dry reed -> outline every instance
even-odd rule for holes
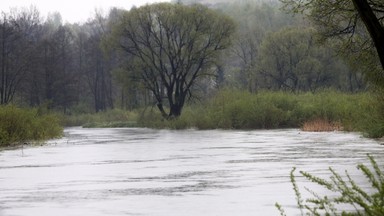
[[[320,132],[336,131],[340,131],[343,130],[343,127],[341,123],[339,122],[335,122],[324,119],[322,119],[318,118],[318,119],[311,120],[304,123],[301,128],[303,131]]]

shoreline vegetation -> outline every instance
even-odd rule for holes
[[[384,115],[380,101],[374,94],[369,92],[357,93],[345,93],[329,90],[313,93],[296,93],[264,91],[256,93],[250,93],[246,91],[227,89],[219,91],[208,100],[186,105],[183,110],[183,114],[178,118],[170,120],[165,120],[155,106],[130,111],[117,109],[113,109],[105,112],[91,113],[54,114],[43,108],[28,109],[18,108],[14,106],[0,106],[0,147],[11,147],[26,143],[38,143],[50,139],[60,137],[63,131],[63,127],[78,126],[94,128],[139,127],[175,129],[186,129],[193,128],[201,130],[212,129],[240,129],[244,130],[265,129],[298,128],[304,131],[357,131],[370,138],[381,138],[384,134]]]
[[[11,148],[18,147],[25,144],[41,144],[46,140],[61,137],[63,131],[63,127],[61,125],[60,119],[58,115],[50,113],[41,109],[31,109],[19,108],[15,106],[11,105],[5,106],[0,106],[0,148]]]
[[[246,91],[228,89],[219,91],[213,97],[206,101],[187,105],[183,110],[183,114],[178,118],[171,120],[165,120],[155,106],[129,111],[116,109],[94,114],[71,114],[63,117],[65,126],[102,127],[142,127],[176,129],[184,129],[193,128],[202,130],[209,129],[268,129],[291,128],[300,128],[305,131],[355,131],[362,132],[366,137],[377,138],[384,136],[384,113],[381,113],[381,105],[373,93],[345,93],[329,90],[313,93],[296,93],[263,91],[256,93],[250,93]]]

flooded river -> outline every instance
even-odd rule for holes
[[[280,215],[274,206],[276,201],[283,205],[288,215],[296,215],[294,193],[288,176],[293,166],[320,176],[330,176],[327,168],[331,166],[338,170],[349,169],[353,178],[364,179],[355,168],[357,163],[367,161],[366,153],[370,153],[375,156],[380,164],[384,164],[384,146],[373,140],[362,138],[359,134],[338,132],[324,133],[310,133],[292,129],[286,130],[234,131],[213,130],[209,131],[186,130],[178,131],[143,129],[97,129],[67,128],[62,139],[49,141],[47,145],[0,152],[0,216],[7,216],[86,216],[115,215],[127,216],[131,215],[178,216],[188,215],[205,216],[231,216]]]

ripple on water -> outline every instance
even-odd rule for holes
[[[366,153],[376,155],[380,164],[384,164],[384,147],[373,140],[362,138],[359,134],[334,132],[328,133],[310,133],[297,130],[228,131],[220,130],[205,131],[189,130],[176,131],[144,129],[96,129],[66,128],[64,138],[51,141],[51,145],[33,148],[25,148],[22,156],[19,150],[8,150],[0,152],[0,215],[32,215],[37,212],[41,215],[71,215],[77,213],[84,215],[158,215],[162,216],[191,215],[219,215],[223,216],[236,215],[276,215],[275,202],[279,202],[288,208],[288,212],[294,212],[295,200],[289,178],[289,174],[293,166],[319,176],[328,176],[328,166],[334,166],[339,170],[354,169],[357,163],[366,162]],[[358,171],[352,171],[351,176],[359,178]]]

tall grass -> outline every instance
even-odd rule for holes
[[[244,91],[223,90],[208,101],[199,106],[196,105],[188,106],[184,109],[181,117],[171,121],[163,121],[155,109],[138,119],[140,125],[150,127],[163,127],[179,129],[189,127],[193,127],[201,129],[211,129],[215,128],[232,129],[263,129],[286,128],[297,128],[302,127],[305,123],[320,119],[332,123],[337,123],[339,128],[343,128],[346,130],[360,130],[365,128],[361,125],[364,121],[368,121],[366,116],[361,113],[377,113],[376,106],[372,104],[372,97],[367,93],[349,94],[332,91],[325,91],[317,93],[306,93],[296,94],[284,92],[260,92],[256,94],[252,94]]]
[[[41,141],[52,138],[58,137],[62,135],[62,128],[60,123],[60,119],[55,115],[51,114],[44,114],[42,110],[34,109],[24,109],[18,108],[14,106],[8,105],[10,106],[0,106],[0,146],[14,145],[26,142]]]
[[[362,131],[367,137],[379,138],[384,136],[384,99],[383,92],[377,92],[374,94],[368,95],[360,101],[360,103],[354,108],[359,111],[356,115],[357,117],[352,123],[358,131]]]
[[[265,91],[254,94],[244,91],[228,89],[220,91],[213,97],[199,104],[190,104],[183,108],[181,117],[170,120],[164,120],[155,106],[135,111],[111,110],[94,114],[80,114],[63,117],[65,126],[106,127],[144,127],[178,129],[192,128],[203,129],[264,129],[287,128],[304,128],[311,130],[333,130],[361,131],[370,137],[380,137],[384,135],[384,103],[373,94],[365,93],[351,94],[328,90],[315,93],[302,93],[296,94],[285,92],[271,92]],[[329,123],[312,125],[317,122]]]
[[[136,123],[138,116],[138,112],[119,110],[121,109],[114,109],[103,112],[93,113],[86,113],[62,116],[63,121],[63,125],[68,127],[73,126],[96,127],[130,127],[138,125]]]

